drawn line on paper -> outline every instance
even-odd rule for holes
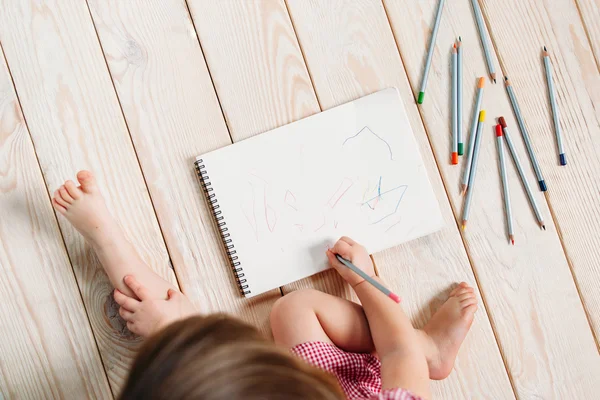
[[[277,223],[277,216],[273,208],[272,207],[267,205],[267,200],[266,187],[264,190],[264,198],[263,196],[264,202],[264,210],[265,218],[267,225],[268,228],[271,233],[273,232]],[[273,216],[275,220],[272,226],[269,220],[269,209],[273,214]]]
[[[364,126],[359,132],[352,136],[345,139],[341,146],[343,146],[350,140],[355,138],[360,135],[363,131],[367,130],[386,145],[390,154],[390,160],[394,161],[393,160],[393,154],[392,149],[389,143],[384,139],[371,130],[368,126]]]
[[[334,221],[334,228],[337,229],[338,225],[338,221]]]
[[[355,183],[352,180],[348,178],[344,178],[336,190],[329,199],[326,204],[326,205],[330,205],[332,209],[336,206],[341,199]],[[346,181],[349,181],[349,186],[342,191],[335,201],[331,204],[334,199],[343,187]]]
[[[298,231],[303,232],[304,226],[305,225],[299,224],[294,224],[294,226],[295,226],[300,230]]]
[[[326,221],[324,216],[324,221],[322,225],[317,228],[314,232],[316,232],[323,228],[326,224]]]
[[[381,190],[382,176],[379,177],[378,190],[378,197],[381,198]]]
[[[258,241],[258,228],[256,222],[255,203],[256,201],[254,193],[254,187],[252,183],[248,182],[251,188],[252,194],[252,210],[253,220],[252,222],[243,207],[241,203],[240,206],[241,210],[242,208],[242,212],[251,227],[253,232],[254,232],[257,243]]]
[[[402,218],[400,218],[397,222],[388,227],[385,231],[386,233],[394,227],[402,222]]]
[[[396,204],[396,206],[393,212],[392,212],[375,222],[372,224],[377,224],[381,222],[391,216],[397,213],[400,204],[408,187],[409,186],[405,185],[398,187],[398,189],[404,186],[404,190],[401,195]]]
[[[284,203],[296,211],[298,211],[298,210],[295,206],[288,202],[288,193],[293,199],[294,205],[296,202],[297,201],[295,196],[291,191],[287,190],[284,196]]]

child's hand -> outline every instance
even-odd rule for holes
[[[342,237],[334,246],[332,249],[328,249],[326,253],[330,264],[352,287],[354,287],[365,280],[338,261],[335,255],[337,254],[353,263],[355,265],[360,268],[370,276],[375,276],[373,264],[371,259],[365,248],[353,240],[347,237]]]
[[[125,284],[133,291],[139,300],[128,296],[115,289],[114,294],[115,301],[121,306],[119,312],[122,318],[127,322],[127,326],[130,331],[143,337],[147,337],[173,322],[187,317],[196,314],[194,307],[186,296],[175,290],[169,288],[166,300],[158,299],[154,299],[145,287],[140,284],[133,276],[126,276],[124,279]]]

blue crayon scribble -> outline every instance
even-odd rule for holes
[[[381,195],[381,185],[382,177],[381,175],[379,179],[378,190],[378,196],[380,199]]]
[[[397,213],[400,204],[408,188],[408,185],[403,185],[396,187],[385,192],[383,194],[386,194],[402,188],[404,188],[404,189],[398,200],[394,209],[392,212],[386,215],[380,219],[372,223],[373,224],[377,224],[383,221],[389,217]],[[361,206],[366,204],[367,205],[372,209],[374,208],[370,206],[369,202],[370,202],[380,197],[382,194],[378,194],[378,196],[376,196],[361,204]]]
[[[350,140],[357,137],[359,135],[364,131],[367,130],[373,135],[380,140],[387,146],[390,156],[390,160],[394,161],[393,160],[393,153],[390,144],[384,139],[375,133],[367,126],[364,126],[359,132],[352,136],[346,139],[345,140],[342,144],[343,147],[349,140]]]

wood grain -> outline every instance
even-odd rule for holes
[[[492,125],[500,114],[506,117],[531,182],[535,181],[502,84],[492,85],[487,80],[484,97],[484,107],[487,111],[487,126],[484,131],[473,206],[468,227],[463,237],[483,294],[510,375],[518,397],[558,398],[565,397],[593,397],[598,390],[600,359],[555,226],[544,198],[540,192],[534,192],[546,219],[547,232],[537,227],[512,163],[508,164],[509,180],[514,222],[516,229],[516,247],[507,244],[495,139]],[[465,51],[465,96],[468,114],[463,115],[464,125],[468,127],[477,77],[487,74],[469,0],[463,0],[445,8],[425,100],[420,110],[457,219],[462,211],[462,199],[458,194],[461,169],[449,165],[450,145],[450,84],[449,51],[453,41],[461,34]],[[541,91],[543,75],[540,55],[541,41],[536,44],[535,56],[529,56],[523,44],[535,40],[537,30],[546,24],[526,20],[541,11],[532,1],[526,8],[515,1],[493,6],[492,33],[496,24],[504,35],[504,54],[523,72],[512,77],[518,84],[539,74],[539,82],[527,88],[516,87],[522,110],[532,110],[532,99],[539,96],[545,109],[546,92]],[[414,94],[422,72],[425,48],[436,1],[418,2],[402,5],[393,1],[386,1],[386,8]],[[540,147],[539,142],[551,135],[550,128],[545,133],[530,127],[551,193],[564,190],[548,168],[550,158],[555,162],[554,149]],[[536,28],[515,33],[516,25]],[[528,122],[541,120],[538,116],[526,115]],[[591,205],[578,203],[572,207],[586,209]]]
[[[268,314],[273,302],[282,295],[277,289],[248,302],[239,294],[217,230],[194,171],[193,164],[196,156],[232,143],[185,3],[181,0],[123,1],[89,0],[90,9],[140,162],[181,288],[203,312],[233,312],[268,333]]]
[[[384,88],[392,86],[397,87],[405,103],[406,111],[446,222],[446,228],[435,234],[399,246],[374,256],[380,274],[403,298],[404,307],[418,325],[423,325],[446,298],[448,289],[456,282],[466,281],[476,286],[474,277],[433,157],[429,142],[409,87],[382,4],[378,1],[364,0],[349,3],[342,1],[311,1],[289,0],[288,6],[321,106],[326,109]],[[472,329],[459,355],[454,373],[444,382],[435,382],[433,388],[437,398],[509,398],[513,395],[484,306],[480,306]]]
[[[161,276],[175,283],[167,252],[132,144],[123,118],[97,37],[85,2],[71,0],[40,3],[35,1],[0,1],[0,37],[35,147],[48,190],[52,193],[67,178],[73,179],[75,172],[81,169],[91,169],[96,175],[109,207],[144,260]],[[62,216],[59,221],[66,245],[113,391],[117,392],[140,340],[132,337],[119,318],[110,296],[112,288],[91,249]]]
[[[189,5],[202,46],[232,138],[238,141],[308,116],[320,111],[285,5],[281,0],[241,2],[213,2],[190,0]],[[352,299],[352,292],[333,270],[292,284],[289,288],[297,289],[311,287]]]
[[[110,388],[71,267],[49,199],[35,153],[12,83],[3,55],[0,49],[0,209],[2,213],[0,220],[0,345],[0,398],[38,399],[43,398],[112,398]]]
[[[539,3],[531,1],[520,2],[510,11],[497,8],[491,4],[483,3],[486,15],[495,15],[490,21],[492,35],[496,43],[504,70],[510,77],[518,96],[523,104],[522,111],[549,188],[546,196],[553,214],[583,302],[595,333],[597,346],[600,335],[600,251],[600,238],[598,234],[600,223],[600,139],[600,75],[576,7],[570,0],[559,0],[540,8]],[[565,144],[568,165],[564,167],[558,165],[556,140],[548,98],[546,80],[540,53],[542,44],[550,50],[563,140]],[[498,24],[497,18],[515,19],[519,14],[524,24]],[[516,33],[523,36],[518,49],[511,45],[509,37]],[[537,29],[529,29],[534,23]]]
[[[586,32],[589,40],[589,45],[591,46],[596,63],[600,71],[600,3],[596,0],[574,0],[576,4]]]

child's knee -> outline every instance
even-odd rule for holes
[[[288,330],[290,324],[296,325],[301,324],[305,320],[314,316],[314,306],[316,299],[320,293],[313,289],[302,289],[290,293],[282,297],[275,302],[270,314],[270,322],[272,330],[275,336],[279,332],[284,332]]]

